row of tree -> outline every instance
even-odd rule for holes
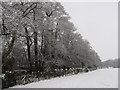
[[[116,68],[120,68],[120,59],[109,59],[109,60],[102,62],[102,67],[107,68],[111,67]]]
[[[72,68],[70,67],[79,68],[77,67],[82,68],[86,67],[93,68],[99,67],[101,65],[101,61],[97,53],[93,50],[88,41],[82,38],[81,34],[77,32],[77,30],[74,25],[70,20],[70,16],[65,11],[63,6],[58,2],[3,2],[1,3],[2,9],[2,22],[0,26],[1,30],[2,44],[3,45],[2,52],[2,65],[3,73],[5,73],[5,71],[13,71],[17,69],[29,69],[30,72],[43,72],[49,70],[53,70],[57,68]]]

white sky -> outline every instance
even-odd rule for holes
[[[88,40],[93,48],[98,54],[102,60],[103,61],[110,59],[113,59],[118,57],[118,3],[116,2],[61,2],[65,9],[70,15],[72,19],[73,23],[74,23],[78,30],[84,38]],[[95,0],[98,1],[100,0]],[[107,1],[109,0],[104,0]],[[114,0],[110,0],[112,1]]]

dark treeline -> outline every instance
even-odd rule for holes
[[[2,52],[2,71],[4,75],[7,71],[14,72],[18,70],[25,70],[31,74],[35,73],[35,75],[42,75],[44,71],[45,72],[50,71],[48,72],[53,72],[57,69],[61,69],[66,70],[64,69],[79,68],[96,68],[100,66],[101,66],[101,61],[97,53],[93,50],[88,41],[82,38],[81,34],[77,32],[77,30],[74,25],[70,20],[71,19],[69,15],[65,11],[63,6],[58,2],[13,2],[11,3],[7,2],[7,3],[3,2],[2,4],[1,2],[2,8],[2,22],[0,26],[1,28],[1,34],[3,47]]]

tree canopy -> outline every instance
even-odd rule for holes
[[[90,44],[87,40],[83,39],[81,34],[75,31],[77,31],[77,30],[74,25],[70,20],[71,18],[67,12],[65,11],[63,6],[58,2],[13,2],[11,3],[7,2],[3,2],[1,3],[2,7],[2,16],[1,31],[1,35],[3,42],[2,63],[3,61],[3,71],[9,70],[13,70],[17,69],[15,67],[19,68],[20,69],[24,67],[29,68],[30,71],[38,71],[42,72],[49,68],[49,69],[53,69],[67,67],[67,68],[76,67],[81,67],[79,68],[88,67],[92,67],[90,68],[98,67],[101,65],[101,61],[98,55],[95,51],[90,45]],[[9,68],[9,64],[7,63],[11,63],[12,68]]]

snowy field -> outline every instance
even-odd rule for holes
[[[93,71],[86,73],[85,73],[74,75],[64,77],[56,78],[51,79],[42,81],[36,82],[30,84],[17,86],[11,87],[14,88],[118,88],[118,69],[116,68],[111,68],[107,69],[101,69]]]

